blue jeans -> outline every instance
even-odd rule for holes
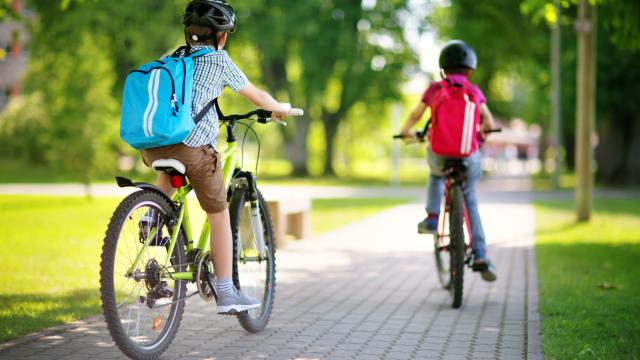
[[[481,154],[479,150],[464,160],[468,168],[467,173],[467,180],[463,189],[465,202],[470,224],[471,236],[473,240],[472,247],[473,252],[476,258],[486,258],[486,248],[485,237],[478,209],[478,204],[476,190],[476,183],[480,178],[482,174],[481,163]],[[428,187],[426,211],[430,214],[439,214],[444,193],[444,166],[447,158],[433,154],[429,148],[428,161],[431,173],[428,183]]]

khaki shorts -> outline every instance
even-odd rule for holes
[[[169,158],[177,160],[184,164],[186,168],[186,174],[195,192],[201,207],[206,213],[215,214],[224,211],[227,207],[227,202],[226,200],[227,192],[224,185],[220,155],[212,146],[208,145],[197,147],[190,147],[181,143],[157,148],[147,149],[141,151],[143,161],[148,166],[158,159],[163,158]]]

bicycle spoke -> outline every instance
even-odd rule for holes
[[[132,298],[133,293],[136,289],[134,286],[129,294],[129,296],[119,304],[118,303],[117,308],[120,308],[127,300]]]

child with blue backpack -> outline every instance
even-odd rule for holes
[[[418,233],[436,233],[444,189],[444,167],[446,159],[463,158],[468,170],[464,197],[470,224],[475,267],[484,268],[481,275],[485,281],[496,281],[496,269],[487,256],[485,237],[478,209],[476,190],[476,182],[481,178],[481,154],[478,148],[478,133],[492,129],[494,124],[492,115],[487,105],[485,96],[477,86],[470,83],[468,79],[478,65],[475,51],[463,41],[455,40],[447,43],[440,53],[439,62],[443,80],[431,83],[419,103],[409,116],[401,132],[404,137],[412,137],[410,129],[420,120],[428,106],[431,110],[432,119],[429,135],[428,163],[431,171],[428,187],[426,211],[428,215],[418,225]],[[462,99],[453,100],[455,92],[462,95]]]
[[[185,172],[211,225],[211,245],[216,276],[217,310],[219,314],[245,311],[259,307],[260,301],[239,292],[232,283],[232,237],[229,212],[227,206],[227,190],[224,184],[220,155],[216,150],[219,127],[218,113],[210,110],[217,105],[216,99],[227,86],[260,108],[272,112],[272,118],[278,120],[285,116],[291,108],[289,104],[280,103],[267,93],[255,87],[235,64],[224,49],[229,33],[235,31],[236,17],[233,8],[224,0],[192,0],[187,4],[183,20],[187,45],[172,56],[157,61],[163,68],[159,65],[136,71],[146,75],[139,80],[131,79],[131,89],[135,88],[134,81],[144,81],[143,90],[130,91],[131,96],[138,96],[143,103],[136,113],[144,112],[144,116],[127,115],[126,101],[123,101],[123,124],[120,137],[141,151],[142,159],[148,166],[158,159],[172,158],[185,165]],[[176,122],[187,123],[187,127],[175,126],[167,131],[170,135],[161,139],[158,135],[162,121],[156,119],[159,101],[171,98],[171,106],[163,107],[164,111],[172,112]],[[167,75],[166,67],[171,66],[171,61],[177,64],[174,71],[187,73],[191,68],[193,76],[193,81],[176,81],[177,76]],[[170,196],[174,191],[167,174],[161,173],[157,180],[157,186]],[[144,129],[144,133],[136,128],[137,142],[127,140],[134,137],[128,133],[133,125]],[[143,221],[152,222],[154,217],[148,214],[141,221],[140,228],[152,228]],[[169,98],[163,92],[165,87],[159,86],[162,81],[171,82]],[[182,114],[180,109],[186,106],[180,100],[188,104],[191,98],[190,114]],[[128,96],[127,83],[124,96]],[[175,141],[176,135],[181,140]]]

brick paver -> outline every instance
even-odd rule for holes
[[[537,279],[532,248],[533,234],[533,212],[526,193],[515,196],[486,196],[481,201],[481,210],[490,246],[490,255],[498,267],[498,282],[484,283],[478,275],[468,271],[465,275],[465,289],[463,307],[457,310],[450,308],[448,293],[439,286],[436,276],[431,243],[426,237],[415,234],[415,226],[423,212],[421,204],[402,205],[317,238],[287,243],[277,254],[277,290],[274,311],[267,329],[256,335],[244,331],[233,317],[217,316],[212,305],[194,297],[189,300],[178,336],[162,358],[167,359],[341,359],[541,359],[537,302]],[[100,316],[85,321],[18,340],[15,346],[2,345],[0,359],[124,359],[112,341]]]

